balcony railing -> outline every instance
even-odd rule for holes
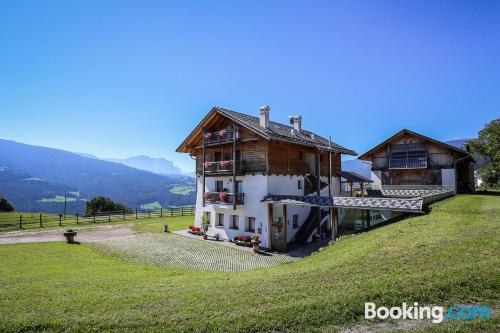
[[[204,167],[206,173],[232,173],[233,171],[233,165],[234,161],[232,160],[225,160],[227,161],[223,161],[211,162],[212,161],[205,162]],[[239,167],[239,163],[237,161],[236,163],[236,170],[238,171]]]
[[[205,145],[208,145],[224,143],[228,143],[233,141],[233,136],[237,141],[240,138],[238,129],[222,129],[222,130],[214,132],[208,132],[204,134]]]
[[[236,205],[243,205],[244,203],[244,193],[239,193],[233,194],[235,193],[221,192],[205,192],[204,194],[205,202],[209,203],[224,204],[228,204],[228,205],[233,203],[233,199],[236,198]]]

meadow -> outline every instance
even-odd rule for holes
[[[247,332],[336,332],[353,325],[379,325],[364,319],[364,302],[387,306],[400,306],[402,302],[448,306],[467,304],[479,304],[498,308],[500,261],[499,253],[500,197],[492,195],[460,195],[432,205],[430,214],[411,218],[366,232],[345,237],[307,258],[269,268],[230,273],[177,269],[134,263],[98,252],[89,244],[71,245],[61,243],[0,245],[0,331],[99,331],[116,332],[139,331],[159,332],[212,331]],[[495,332],[500,328],[496,315],[490,320],[460,320],[412,327],[416,332]],[[171,228],[183,228],[193,220],[185,217],[170,223]],[[162,222],[157,220],[158,225],[150,224],[136,225],[137,230],[157,231]]]

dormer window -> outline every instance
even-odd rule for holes
[[[407,143],[401,144],[391,145],[390,151],[389,164],[389,169],[414,169],[427,168],[427,145],[424,143]]]

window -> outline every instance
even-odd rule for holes
[[[218,215],[217,213],[217,222],[216,226],[223,227],[224,225],[224,214],[219,213]]]
[[[298,154],[298,159],[301,161],[305,160],[304,159],[304,153],[301,151],[299,151]]]
[[[230,228],[233,229],[238,230],[239,218],[239,216],[235,215],[231,215],[231,221]]]
[[[391,151],[389,159],[389,169],[408,169],[427,168],[427,148],[426,144],[420,143],[407,143],[405,144],[399,144],[391,146]]]
[[[298,189],[303,189],[303,187],[302,180],[298,180]]]
[[[216,183],[216,192],[223,192],[223,181],[221,180],[217,180]]]
[[[299,215],[295,214],[293,216],[293,229],[299,228],[298,227],[298,216]]]
[[[253,217],[248,217],[247,220],[246,231],[251,232],[255,232],[255,218]]]

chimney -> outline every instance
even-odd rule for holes
[[[301,115],[296,115],[298,116],[290,116],[290,124],[292,124],[294,130],[300,133],[301,131],[301,121],[302,119]]]
[[[264,128],[268,128],[269,126],[269,115],[270,109],[268,105],[263,105],[265,106],[260,107],[260,126]]]

